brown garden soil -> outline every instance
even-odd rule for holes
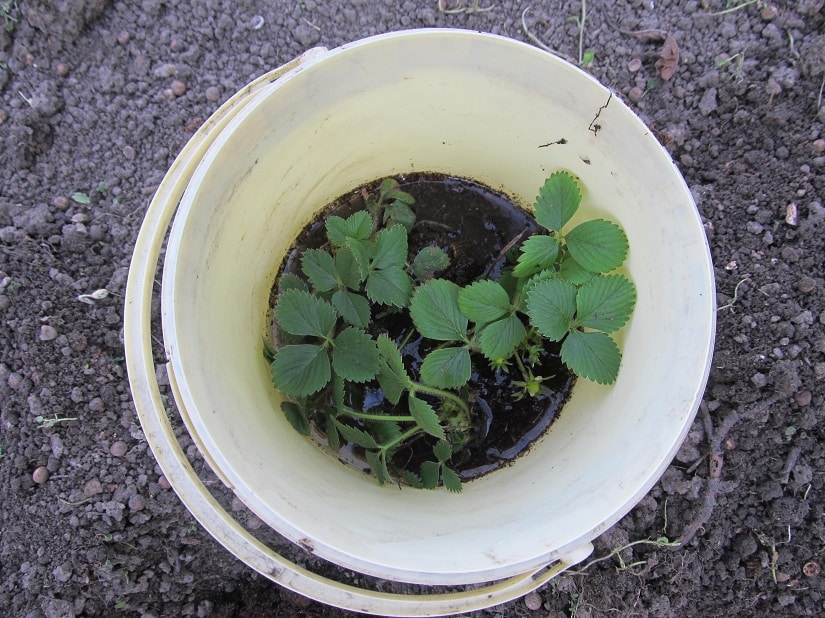
[[[531,36],[568,57],[579,57],[578,4],[537,1],[530,7],[514,0],[492,0],[490,10],[446,14],[435,0],[265,1],[243,0],[111,2],[107,0],[15,0],[0,2],[0,289],[0,614],[17,618],[92,616],[351,616],[287,592],[241,564],[198,526],[160,474],[136,418],[125,373],[122,335],[123,295],[132,246],[149,200],[178,151],[216,106],[253,78],[314,46],[332,47],[369,35],[415,27],[458,27],[497,33],[529,42]],[[716,351],[703,404],[686,441],[659,482],[629,514],[595,540],[595,558],[526,597],[474,616],[817,616],[825,613],[825,522],[823,518],[825,483],[825,108],[825,1],[627,0],[588,3],[581,48],[594,52],[587,69],[631,105],[665,146],[684,175],[702,215],[714,260],[719,303]],[[413,588],[376,581],[333,567],[274,538],[302,564],[349,583],[405,591]],[[225,494],[221,498],[244,526],[265,537],[272,534],[240,502]],[[183,430],[179,440],[206,482],[221,488]],[[663,537],[681,542],[678,549],[632,542]],[[106,298],[83,296],[108,289]]]

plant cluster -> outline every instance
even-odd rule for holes
[[[564,230],[578,209],[583,195],[574,176],[562,171],[549,176],[536,199],[534,215],[543,232],[530,236],[508,254],[509,261],[496,279],[482,278],[463,287],[434,275],[450,266],[449,255],[440,247],[425,247],[414,256],[408,255],[408,234],[415,222],[414,199],[392,179],[382,181],[376,199],[368,199],[366,208],[346,218],[332,216],[326,219],[327,244],[304,251],[299,261],[302,276],[290,272],[281,276],[275,314],[280,347],[267,350],[274,386],[286,397],[281,408],[295,429],[307,435],[313,422],[324,431],[330,447],[338,449],[344,441],[358,446],[381,484],[396,478],[414,487],[435,488],[440,482],[452,492],[462,489],[458,475],[449,465],[451,459],[471,438],[474,396],[469,386],[474,362],[489,362],[494,369],[516,374],[512,381],[521,388],[519,396],[536,396],[543,391],[542,381],[550,377],[533,374],[548,342],[560,342],[560,360],[577,375],[606,385],[616,380],[622,355],[611,335],[628,321],[636,300],[635,286],[622,274],[609,274],[623,264],[629,245],[621,227],[601,218]],[[397,449],[423,435],[431,436],[433,457],[414,472],[392,464]],[[377,311],[407,313],[411,327],[395,340],[387,332],[375,332],[373,317]],[[405,365],[402,350],[412,337],[423,338],[427,352],[414,377]],[[366,406],[364,392],[369,383],[379,387],[387,406]]]

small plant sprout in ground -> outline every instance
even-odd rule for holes
[[[54,414],[53,417],[45,417],[41,415],[35,416],[35,422],[42,428],[51,428],[59,423],[66,422],[75,421],[80,420],[76,417],[60,417]]]
[[[515,399],[541,396],[551,375],[543,375],[540,360],[551,346],[558,348],[561,361],[576,375],[606,385],[616,381],[622,356],[611,335],[627,324],[636,300],[635,287],[625,275],[612,273],[624,263],[628,250],[627,236],[617,224],[600,218],[569,226],[583,198],[577,179],[567,172],[557,172],[546,179],[534,204],[534,216],[541,229],[506,252],[502,269],[487,269],[496,276],[477,279],[463,286],[437,275],[450,266],[450,255],[441,247],[427,246],[414,253],[409,250],[408,235],[416,223],[415,200],[392,179],[382,181],[374,198],[365,192],[366,208],[345,217],[330,216],[325,220],[326,243],[302,251],[298,265],[279,277],[275,310],[276,346],[264,342],[274,384],[284,397],[281,409],[296,430],[308,436],[316,426],[333,450],[348,442],[360,451],[380,483],[397,482],[420,488],[446,487],[450,491],[461,491],[461,482],[452,462],[474,438],[480,412],[471,377],[482,365],[515,386]],[[391,333],[382,328],[388,315],[401,326]]]
[[[2,26],[6,32],[10,33],[14,31],[17,25],[19,18],[19,10],[17,0],[0,0],[0,22],[2,22]]]

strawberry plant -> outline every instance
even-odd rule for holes
[[[441,484],[451,491],[461,491],[461,480],[450,462],[474,436],[476,398],[471,383],[475,363],[485,362],[519,386],[517,398],[539,396],[550,376],[536,375],[541,355],[550,342],[559,342],[561,361],[578,376],[606,385],[617,380],[622,354],[611,335],[628,322],[637,298],[634,285],[625,275],[613,273],[623,264],[628,252],[627,236],[617,224],[600,218],[569,227],[583,199],[577,179],[564,171],[551,175],[539,191],[533,214],[541,229],[508,254],[508,262],[494,278],[481,278],[463,286],[435,275],[450,266],[450,257],[443,248],[427,246],[410,256],[408,236],[416,221],[413,198],[391,178],[381,182],[376,199],[367,195],[366,208],[347,217],[331,216],[325,221],[326,244],[302,252],[299,271],[280,276],[275,314],[279,342],[277,348],[267,348],[274,386],[284,395],[282,410],[297,432],[309,434],[314,423],[334,449],[347,442],[359,447],[380,484],[395,480],[414,487],[433,488]],[[425,437],[434,456],[411,470],[393,459],[401,447]],[[397,315],[408,322],[403,336],[393,336],[376,326],[378,315]],[[402,351],[411,339],[420,340],[423,357],[413,372]],[[368,401],[371,391],[380,391],[381,406]]]

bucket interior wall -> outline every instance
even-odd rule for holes
[[[164,339],[187,417],[213,465],[246,504],[269,525],[341,565],[383,577],[432,585],[488,581],[522,572],[593,538],[627,512],[655,482],[684,438],[704,387],[712,345],[714,302],[712,274],[703,229],[687,188],[666,153],[629,109],[606,90],[580,71],[534,48],[496,37],[464,32],[410,32],[372,39],[342,48],[273,84],[244,108],[211,147],[183,198],[170,239],[162,287]],[[298,232],[328,201],[371,180],[414,171],[437,171],[478,180],[530,205],[548,174],[562,168],[580,176],[585,198],[578,219],[605,216],[622,224],[630,240],[628,271],[638,289],[637,309],[622,336],[623,364],[615,387],[602,387],[580,379],[560,418],[545,437],[513,465],[465,485],[461,495],[378,486],[373,478],[347,468],[296,433],[284,419],[261,352],[270,288],[280,264]]]

